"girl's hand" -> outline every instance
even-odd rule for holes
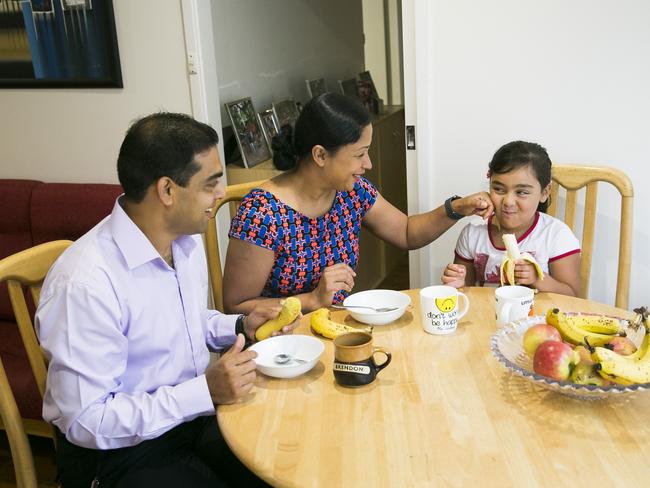
[[[457,264],[449,263],[445,269],[441,278],[442,284],[454,287],[455,288],[460,288],[465,286],[466,271],[466,267],[461,264]]]
[[[523,260],[517,260],[515,263],[515,270],[514,275],[515,279],[515,283],[519,285],[531,286],[536,287],[537,280],[539,279],[534,265],[527,261]]]
[[[456,212],[465,216],[478,215],[483,218],[486,219],[492,215],[494,211],[494,207],[489,195],[487,192],[480,192],[452,201],[452,207]]]
[[[354,285],[354,278],[356,274],[351,267],[344,263],[338,263],[328,267],[323,271],[317,288],[312,292],[318,305],[314,308],[322,307],[326,307],[332,304],[333,297],[336,292],[343,290],[350,292]]]

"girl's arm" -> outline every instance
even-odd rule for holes
[[[408,250],[417,249],[431,243],[457,222],[447,216],[443,205],[429,212],[412,216],[407,216],[378,194],[375,202],[364,218],[363,225],[379,238],[401,249]],[[455,212],[467,216],[475,214],[485,218],[493,212],[493,206],[487,193],[482,192],[452,201],[452,206]]]
[[[557,293],[570,296],[578,296],[580,285],[580,254],[576,253],[549,263],[549,273],[545,275],[543,280],[537,278],[533,265],[524,261],[515,265],[515,279],[518,284],[527,284],[541,291]]]

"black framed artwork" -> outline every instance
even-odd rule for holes
[[[122,80],[112,0],[0,0],[0,88],[36,88],[123,87]]]

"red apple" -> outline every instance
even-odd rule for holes
[[[546,341],[538,346],[533,359],[533,368],[536,373],[561,381],[566,381],[570,376],[573,369],[580,359],[579,353],[573,350],[570,345],[560,341]]]
[[[605,347],[620,355],[629,355],[634,353],[637,349],[637,348],[633,341],[626,337],[618,336],[613,338],[603,347]]]
[[[555,327],[545,323],[541,323],[532,326],[523,334],[523,347],[527,355],[533,359],[535,352],[539,345],[546,341],[561,341],[561,335]]]

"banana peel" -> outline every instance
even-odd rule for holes
[[[320,308],[312,313],[310,317],[310,325],[313,331],[326,338],[333,339],[340,335],[351,332],[363,332],[372,333],[373,328],[369,327],[357,328],[336,322],[331,320],[331,316],[330,311],[326,308]]]
[[[533,256],[527,252],[521,253],[514,234],[503,234],[502,238],[506,249],[506,253],[500,269],[500,280],[502,287],[506,282],[512,285],[516,284],[514,277],[516,261],[520,259],[527,261],[533,265],[540,280],[543,280],[544,276],[543,272],[540,266]]]
[[[285,326],[290,324],[295,321],[298,316],[301,312],[301,303],[299,299],[295,297],[288,297],[280,302],[282,306],[282,309],[276,318],[269,320],[260,326],[255,332],[255,336],[256,340],[260,341],[270,337],[273,332],[281,330]]]

